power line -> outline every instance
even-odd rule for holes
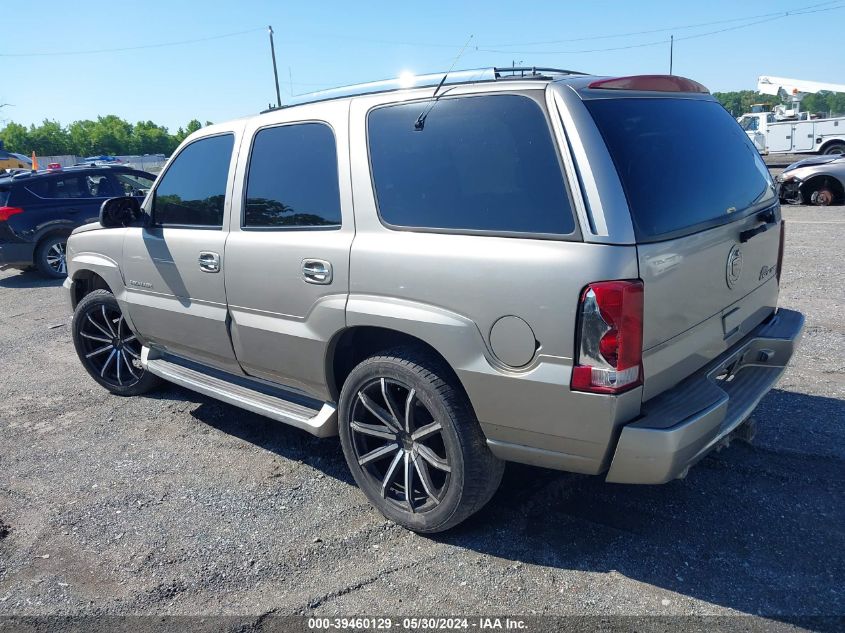
[[[646,30],[604,35],[595,35],[576,38],[518,43],[478,45],[471,50],[486,52],[498,52],[519,54],[524,51],[503,51],[495,49],[519,46],[533,46],[547,44],[621,38],[649,34],[681,30],[767,18],[780,18],[812,12],[808,10],[835,4],[841,5],[842,0],[829,0],[824,2],[807,5],[793,9],[721,20],[697,23]],[[312,38],[326,38],[336,40],[362,41],[377,44],[417,46],[421,47],[457,49],[462,45],[454,44],[370,38],[363,36],[359,36],[321,32],[309,32],[298,30],[297,33]],[[624,50],[625,47],[615,47],[607,50]],[[594,49],[586,52],[594,52],[606,49]],[[529,55],[535,51],[527,51]],[[656,44],[646,43],[650,46]],[[659,43],[665,43],[664,39]],[[837,6],[830,9],[841,7]],[[640,47],[635,45],[631,47]]]
[[[499,44],[488,44],[488,46],[499,48],[508,48],[518,46],[533,46],[551,44],[622,38],[627,37],[673,31],[686,30],[694,28],[747,21],[777,16],[781,17],[785,14],[801,11],[805,9],[811,9],[841,2],[841,0],[828,0],[828,1],[791,10],[734,18],[676,26],[614,34],[589,36],[585,37],[551,40],[523,43]]]
[[[617,51],[666,45],[666,39],[656,41],[613,47],[573,50],[553,51],[494,49],[477,47],[476,51],[483,52],[505,54],[538,55],[573,54]],[[758,20],[748,23],[707,32],[675,38],[675,41],[694,39],[745,28],[794,16],[843,9],[845,5],[809,11],[790,11],[782,13],[776,16]]]
[[[205,42],[238,36],[264,30],[266,26],[252,29],[193,39],[153,44],[140,45],[128,47],[101,49],[54,52],[8,53],[0,53],[0,57],[31,57],[84,55],[106,53],[131,51],[155,48],[169,47],[190,44]]]
[[[789,10],[744,17],[630,32],[537,42],[475,46],[472,51],[505,54],[537,55],[570,54],[617,51],[656,46],[667,44],[665,39],[635,44],[610,47],[560,51],[512,50],[512,46],[535,46],[545,44],[569,42],[579,42],[630,37],[641,35],[688,29],[753,20],[748,23],[702,33],[674,38],[680,40],[693,39],[749,27],[793,16],[830,11],[845,8],[841,0],[827,0],[829,1],[804,6]],[[265,26],[250,29],[205,37],[169,42],[139,45],[127,47],[69,51],[12,53],[0,53],[0,57],[42,57],[88,55],[132,51],[186,45],[240,36],[264,30]],[[309,37],[352,40],[380,44],[457,49],[459,45],[426,42],[415,42],[375,39],[345,35],[336,35],[325,33],[307,33]]]

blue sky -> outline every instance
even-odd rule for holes
[[[474,37],[456,67],[472,68],[520,62],[616,75],[668,72],[668,35],[675,33],[675,73],[699,80],[714,91],[754,88],[758,74],[766,74],[845,83],[845,52],[841,35],[845,29],[845,0],[747,0],[596,2],[415,1],[365,2],[237,0],[233,2],[89,0],[82,2],[5,2],[0,18],[0,103],[13,104],[0,110],[0,123],[12,121],[28,124],[50,118],[65,123],[112,113],[134,122],[148,119],[175,129],[191,119],[220,121],[257,112],[275,100],[266,24],[274,26],[282,98],[327,87],[397,76],[401,71],[428,72],[447,70],[469,36]],[[190,44],[95,54],[16,56],[12,54],[61,53],[142,46],[215,36],[254,29],[248,33]],[[818,12],[786,17],[754,17],[812,6]],[[608,38],[616,34],[672,28],[664,31]],[[703,37],[690,37],[722,29],[732,29]],[[689,29],[682,26],[719,21]],[[598,50],[632,46],[624,50]]]

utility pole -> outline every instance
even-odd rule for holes
[[[271,47],[271,54],[272,58],[274,75],[275,85],[277,100],[277,107],[281,107],[281,103],[279,83],[276,60],[274,44],[274,37],[273,39],[274,32],[272,26],[268,26],[269,35]]]
[[[674,36],[670,34],[670,53],[669,74],[672,75],[673,73],[673,44]]]

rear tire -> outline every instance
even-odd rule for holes
[[[339,403],[339,433],[346,461],[357,483],[372,504],[387,518],[415,532],[432,533],[444,531],[458,524],[483,507],[498,489],[505,465],[491,453],[466,396],[442,361],[426,351],[410,347],[399,347],[367,359],[354,368],[344,384]]]
[[[845,154],[845,143],[835,142],[825,147],[823,154],[826,155]]]
[[[67,240],[67,236],[48,236],[37,245],[35,252],[34,263],[37,269],[45,276],[56,279],[64,279],[67,275],[66,248]]]
[[[161,385],[161,379],[145,370],[140,363],[141,346],[135,335],[129,328],[112,293],[107,290],[100,289],[91,292],[79,302],[74,312],[71,327],[74,346],[85,369],[94,380],[114,394],[124,396],[141,395]]]

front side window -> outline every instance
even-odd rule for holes
[[[114,176],[121,193],[115,195],[130,196],[145,196],[152,186],[154,180],[143,175],[134,173],[115,173]]]
[[[89,175],[85,177],[85,184],[91,197],[105,198],[116,197],[122,195],[110,179],[106,174],[97,174],[93,175]]]
[[[256,134],[250,159],[243,227],[253,228],[338,227],[341,223],[337,157],[335,139],[331,128],[321,123],[304,123],[263,129]]]
[[[227,134],[201,139],[190,144],[179,153],[168,168],[155,191],[153,202],[153,219],[157,225],[180,225],[210,227],[222,227],[225,194],[234,140],[233,134]]]
[[[414,125],[420,114],[431,102],[391,105],[373,110],[368,117],[368,136],[372,173],[380,216],[387,224],[400,227],[479,232],[512,232],[566,235],[574,232],[574,219],[560,164],[545,115],[539,105],[527,97],[512,94],[440,99],[428,114],[423,129],[417,130]]]

